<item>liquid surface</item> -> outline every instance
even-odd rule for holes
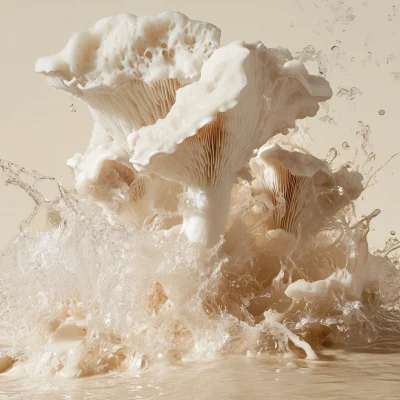
[[[238,357],[231,357],[194,363],[186,365],[169,366],[165,368],[162,364],[147,371],[136,374],[114,374],[77,380],[66,380],[61,378],[16,380],[0,378],[0,399],[63,400],[81,400],[104,399],[110,400],[151,399],[195,400],[208,399],[289,399],[381,399],[390,400],[399,399],[400,373],[400,354],[399,339],[391,337],[372,344],[366,347],[350,348],[346,350],[331,352],[332,359],[328,361],[295,362],[284,365],[272,361]]]

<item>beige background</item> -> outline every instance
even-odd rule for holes
[[[47,85],[45,79],[32,72],[36,58],[61,50],[72,32],[90,27],[100,18],[124,12],[136,14],[153,13],[168,9],[181,11],[194,19],[210,21],[222,29],[222,43],[242,39],[249,41],[260,40],[270,47],[280,44],[295,53],[310,44],[323,51],[328,60],[327,75],[335,94],[329,105],[329,113],[322,109],[314,121],[302,121],[299,125],[302,130],[308,129],[310,148],[322,158],[332,146],[338,149],[341,161],[353,160],[355,148],[360,148],[361,141],[355,132],[360,129],[356,122],[361,121],[372,128],[370,151],[376,152],[375,169],[386,162],[392,155],[400,150],[399,118],[400,112],[400,80],[393,79],[392,72],[400,72],[400,0],[278,0],[231,0],[164,0],[139,1],[135,0],[0,0],[0,69],[2,80],[0,103],[0,150],[2,157],[59,179],[66,184],[70,184],[70,175],[64,161],[76,151],[83,151],[91,134],[91,119],[85,105],[61,92],[57,93]],[[399,195],[400,155],[378,174],[378,183],[367,190],[357,205],[358,216],[380,207],[382,213],[373,224],[370,243],[381,247],[394,229],[400,233]],[[32,203],[25,195],[12,188],[0,187],[0,248],[17,230],[18,222],[27,215]],[[355,87],[362,91],[352,100],[336,96],[341,87],[348,89]],[[327,123],[318,119],[328,115],[334,119]],[[345,140],[351,145],[347,151],[341,148]],[[72,102],[77,110],[74,114],[69,110]],[[385,109],[385,116],[377,115],[380,109]]]

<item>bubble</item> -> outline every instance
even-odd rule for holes
[[[390,233],[392,236],[396,235],[396,233],[393,229]]]
[[[76,109],[74,105],[75,104],[71,104],[69,108],[70,108],[70,112],[76,112]]]
[[[345,151],[346,150],[350,148],[350,144],[349,146],[348,141],[347,143],[346,141],[342,143],[342,147]]]
[[[378,114],[382,116],[383,115],[385,115],[385,110],[382,109],[378,111]]]

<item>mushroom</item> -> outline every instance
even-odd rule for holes
[[[270,211],[267,215],[266,230],[282,229],[287,232],[299,235],[302,230],[314,230],[317,224],[319,227],[318,218],[317,195],[315,185],[315,176],[322,175],[324,180],[332,179],[332,175],[326,163],[294,145],[286,144],[286,149],[277,144],[263,146],[255,157],[251,159],[250,164],[251,170],[255,178],[252,183],[253,195],[264,203]]]
[[[279,232],[283,229],[296,237],[295,243],[288,242],[296,268],[290,272],[289,286],[283,287],[287,296],[296,300],[303,298],[325,298],[331,289],[345,289],[353,296],[360,296],[365,285],[354,286],[354,281],[364,282],[368,279],[360,279],[367,252],[365,248],[367,230],[359,228],[360,233],[342,232],[340,219],[336,222],[332,217],[362,193],[361,175],[356,171],[349,171],[344,167],[332,173],[326,162],[313,156],[301,148],[288,143],[263,146],[250,162],[251,171],[254,176],[252,188],[254,198],[264,203],[269,210],[260,228],[266,237]],[[255,306],[267,304],[262,295],[257,298],[258,303],[254,302]],[[355,239],[357,243],[357,251],[349,251],[348,246],[352,248]],[[280,238],[279,244],[273,247],[275,252],[285,242]],[[337,270],[326,278],[335,266]]]
[[[99,187],[122,187],[130,186],[121,176],[121,170],[125,170],[124,175],[137,175],[128,161],[128,151],[126,136],[131,132],[165,117],[175,101],[176,90],[189,83],[198,80],[203,63],[219,45],[220,30],[210,23],[191,20],[179,12],[164,12],[155,15],[139,16],[123,14],[98,21],[92,28],[72,35],[65,48],[58,54],[40,59],[36,62],[35,70],[47,76],[51,85],[76,95],[88,104],[95,123],[92,138],[85,154],[76,154],[68,163],[75,171],[77,193],[85,196],[91,191],[97,201],[106,211],[111,220],[117,218],[110,212],[120,201],[110,203],[109,195],[100,194]],[[104,186],[104,174],[109,179],[112,175],[115,181]],[[139,203],[135,200],[126,207],[131,208]],[[140,218],[134,223],[140,225]],[[96,188],[89,189],[94,183]],[[127,173],[126,168],[132,169]]]
[[[128,140],[132,155],[130,160],[136,169],[147,173],[151,172],[180,183],[187,188],[186,197],[191,206],[183,217],[182,231],[190,241],[210,247],[216,244],[224,232],[228,213],[232,186],[237,174],[249,160],[254,150],[260,147],[272,136],[293,127],[296,119],[315,115],[318,109],[318,102],[328,99],[332,93],[327,81],[319,77],[310,77],[300,62],[294,61],[289,51],[281,48],[268,50],[261,42],[250,44],[235,42],[216,50],[204,64],[199,81],[178,90],[175,103],[165,118],[131,133]]]

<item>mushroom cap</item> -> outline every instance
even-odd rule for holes
[[[331,176],[331,172],[326,162],[317,158],[303,149],[287,142],[283,143],[271,145],[267,144],[260,148],[256,157],[250,160],[251,169],[261,172],[260,167],[273,162],[278,163],[283,168],[289,170],[292,175],[306,177],[312,177],[319,172],[329,177]]]
[[[156,15],[138,16],[124,14],[100,20],[90,29],[72,35],[65,48],[57,55],[41,58],[36,63],[35,70],[47,76],[51,85],[77,95],[88,104],[96,124],[106,131],[123,150],[128,151],[126,138],[129,133],[142,127],[153,124],[159,119],[165,117],[175,101],[175,95],[178,88],[199,78],[202,65],[219,45],[220,30],[213,25],[205,22],[195,21],[178,12],[164,12]]]
[[[155,15],[136,16],[126,13],[99,20],[92,28],[73,34],[64,49],[56,55],[40,58],[36,63],[34,70],[50,77],[54,86],[79,94],[92,89],[110,90],[133,79],[139,79],[145,82],[174,78],[183,84],[198,79],[201,67],[204,62],[219,45],[220,30],[213,25],[205,22],[191,20],[182,13],[166,11]]]
[[[170,154],[175,152],[178,146],[186,139],[195,135],[202,128],[216,120],[218,114],[233,109],[238,103],[238,98],[242,90],[246,87],[247,81],[243,66],[249,54],[249,50],[243,46],[241,42],[236,42],[226,46],[222,47],[211,56],[210,60],[204,64],[200,80],[179,90],[175,102],[166,118],[159,120],[153,125],[141,129],[131,134],[128,138],[128,144],[134,152],[131,161],[135,164],[142,166],[149,164],[152,157],[158,154]]]

